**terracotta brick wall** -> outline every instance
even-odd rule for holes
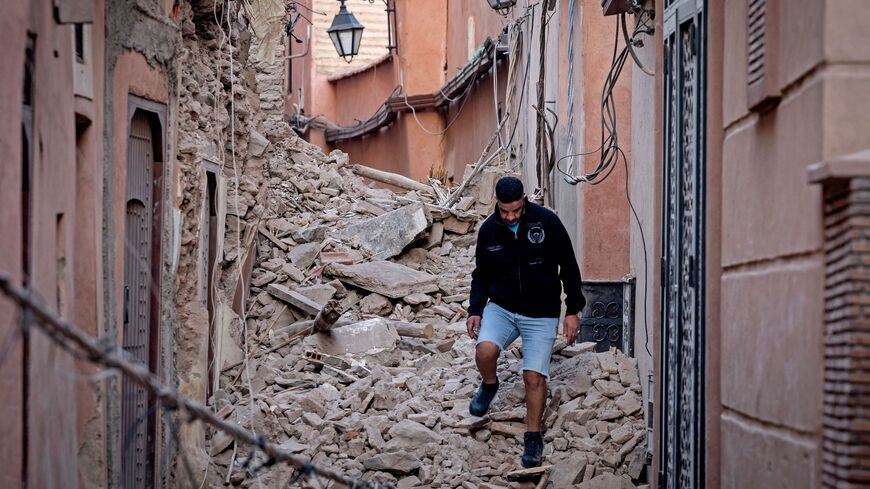
[[[826,268],[825,297],[825,345],[823,475],[823,487],[863,487],[870,482],[870,425],[867,414],[870,410],[870,177],[830,181],[825,187],[824,215]]]

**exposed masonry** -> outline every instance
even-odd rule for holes
[[[870,410],[870,293],[870,177],[832,180],[825,183],[824,215],[826,266],[825,299],[825,381],[824,385],[822,487],[864,487],[870,480],[870,425],[867,421],[867,414]]]
[[[228,38],[205,8],[185,6],[182,10],[179,68],[177,169],[180,183],[176,204],[181,214],[181,249],[177,264],[172,374],[182,394],[206,402],[221,415],[349,475],[396,483],[401,487],[526,487],[529,483],[506,481],[505,474],[518,467],[524,412],[520,349],[510,349],[502,366],[503,391],[491,418],[469,418],[466,405],[479,378],[473,366],[473,342],[463,333],[476,227],[491,207],[494,181],[504,170],[486,169],[451,212],[434,206],[435,195],[425,191],[398,193],[368,184],[354,174],[346,154],[336,151],[328,155],[298,138],[283,119],[283,52],[276,52],[274,62],[257,59],[257,43],[243,11],[217,12],[218,19],[233,18]],[[554,358],[551,407],[547,414],[547,461],[555,466],[552,478],[558,485],[633,487],[645,465],[645,430],[636,361],[619,353],[590,353],[588,347],[559,344]],[[234,451],[230,440],[196,425],[182,426],[178,450],[173,452],[170,485],[187,483],[180,456],[186,454],[196,479],[210,487],[223,486],[231,463],[247,456],[246,446]],[[203,275],[202,230],[209,164],[219,167],[220,234],[213,294],[215,314],[211,323],[200,289]],[[316,336],[282,345],[331,298],[339,300],[344,313],[330,343]],[[289,467],[271,467],[258,477],[263,487],[284,487],[291,474]],[[257,481],[236,467],[228,478],[233,486],[249,487]],[[247,319],[250,379],[243,365],[243,316]],[[223,371],[213,395],[208,397],[209,371]],[[208,363],[210,341],[215,360]]]

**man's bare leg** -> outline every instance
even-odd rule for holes
[[[524,371],[523,376],[525,387],[527,410],[527,431],[532,432],[541,432],[542,417],[546,400],[547,386],[545,378],[542,374],[532,371]]]
[[[498,345],[488,342],[483,342],[477,345],[475,358],[478,369],[481,374],[483,382],[487,384],[495,384],[498,382],[497,373],[497,363],[500,351]]]

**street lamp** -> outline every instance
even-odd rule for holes
[[[364,26],[360,24],[353,14],[348,11],[345,5],[345,0],[340,0],[341,4],[339,12],[335,17],[330,27],[327,31],[338,53],[346,62],[350,63],[354,57],[358,54]]]
[[[487,0],[490,7],[495,10],[502,15],[507,15],[514,6],[516,4],[516,0]]]

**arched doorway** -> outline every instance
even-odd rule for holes
[[[159,193],[156,167],[161,158],[160,123],[156,114],[138,108],[131,119],[127,151],[124,246],[124,299],[122,345],[131,360],[147,366],[154,372],[156,366],[157,312],[156,303],[159,296],[159,282],[155,264],[159,263],[158,240],[155,236],[155,230],[159,232],[159,219],[156,211],[159,207]],[[156,422],[154,402],[144,388],[125,377],[122,381],[122,484],[125,489],[151,488],[154,484],[154,473]]]

